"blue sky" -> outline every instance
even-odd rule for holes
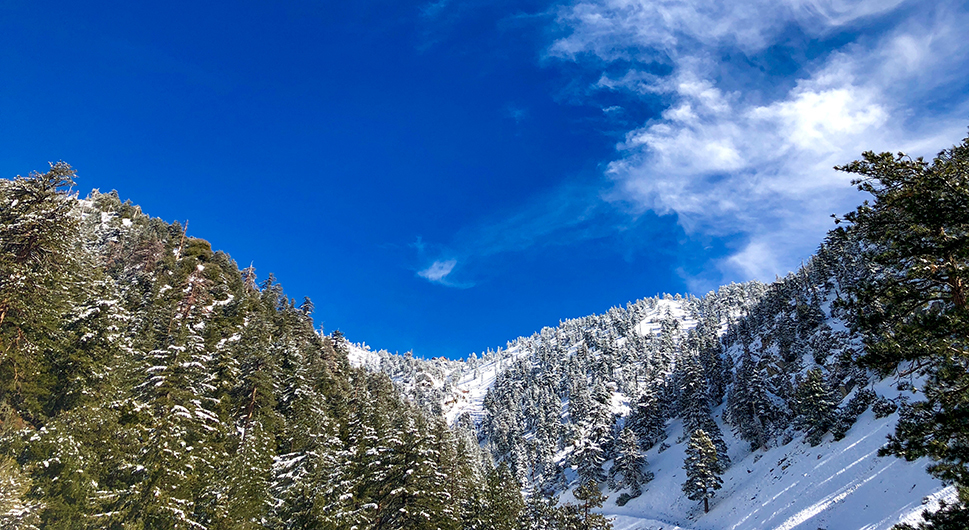
[[[662,292],[703,293],[724,282],[782,276],[810,255],[831,225],[829,214],[846,212],[862,199],[832,166],[854,160],[865,149],[930,155],[963,139],[969,124],[969,9],[960,1],[739,0],[735,2],[677,0],[358,2],[249,2],[79,3],[8,0],[0,1],[0,177],[11,178],[62,159],[76,166],[80,189],[116,190],[155,217],[189,222],[189,234],[206,239],[264,277],[273,271],[293,298],[312,297],[318,324],[381,349],[460,357],[577,316]]]

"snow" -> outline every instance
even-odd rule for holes
[[[650,468],[657,477],[645,486],[643,495],[620,508],[613,503],[619,494],[612,491],[602,513],[616,517],[616,529],[763,530],[833,530],[844,529],[887,530],[897,523],[919,521],[922,510],[937,508],[939,500],[953,500],[956,492],[924,472],[928,462],[924,459],[912,462],[893,457],[878,457],[877,452],[893,429],[898,415],[879,419],[869,410],[862,415],[843,440],[834,442],[829,434],[819,446],[813,447],[797,438],[790,443],[750,453],[747,443],[725,432],[732,464],[723,476],[723,487],[710,502],[710,512],[704,515],[701,503],[686,499],[680,488],[685,474],[682,468],[686,443],[682,434],[682,425],[677,421],[670,425],[668,442],[672,446],[661,453],[656,446],[646,453]],[[891,397],[899,395],[890,378],[875,386],[876,392]]]
[[[449,424],[453,425],[462,414],[467,413],[475,423],[484,416],[484,399],[500,373],[518,360],[531,355],[530,351],[522,350],[517,343],[491,357],[482,357],[474,370],[466,366],[452,376],[456,381],[454,393],[443,403],[444,417]],[[658,299],[653,309],[636,326],[637,332],[644,336],[658,334],[661,327],[660,321],[670,316],[679,321],[679,330],[683,333],[697,325],[697,321],[691,317],[687,309],[687,300],[665,299]],[[629,397],[617,392],[612,396],[611,411],[625,416],[630,410]],[[363,353],[356,353],[358,366],[362,366]],[[377,363],[368,365],[371,369],[379,369],[379,358]],[[627,340],[621,337],[619,341]]]
[[[378,353],[371,350],[371,349],[366,343],[356,344],[348,344],[348,359],[352,367],[363,367],[375,371],[379,369],[380,365],[380,358]]]
[[[659,336],[661,328],[661,321],[669,315],[679,321],[680,330],[684,332],[697,326],[697,321],[691,318],[685,308],[685,300],[681,301],[666,299],[659,299],[652,310],[647,315],[636,327],[636,331],[643,336]]]
[[[466,370],[460,377],[456,385],[454,399],[445,404],[444,416],[449,425],[453,425],[462,414],[467,413],[475,423],[484,416],[484,399],[501,371],[509,366],[516,360],[528,354],[524,352],[516,345],[504,351],[502,355],[496,355],[491,360],[478,365],[475,369]]]
[[[614,503],[622,492],[606,491],[609,499],[601,511],[613,519],[616,530],[835,530],[842,529],[887,530],[900,522],[920,522],[922,511],[937,509],[940,501],[954,501],[956,492],[926,473],[927,459],[910,462],[894,457],[879,457],[877,453],[895,427],[898,414],[876,419],[871,409],[863,413],[841,441],[834,441],[829,432],[815,448],[806,443],[802,432],[785,445],[779,435],[768,448],[750,452],[749,443],[735,437],[722,420],[723,405],[714,412],[724,434],[732,464],[723,475],[723,487],[710,502],[710,513],[704,513],[702,503],[686,499],[681,487],[686,475],[683,466],[687,441],[680,419],[672,421],[667,427],[668,437],[645,453],[655,479],[644,486],[644,494],[621,507]],[[501,373],[519,360],[527,360],[533,352],[516,341],[507,348],[467,363],[441,363],[442,371],[424,370],[434,387],[446,389],[441,409],[447,422],[453,425],[466,412],[476,424],[485,415],[484,398]],[[658,300],[633,329],[643,337],[659,336],[664,319],[676,318],[680,334],[696,326],[687,300],[664,298]],[[382,354],[363,345],[350,347],[350,363],[380,371]],[[844,334],[848,347],[861,348],[858,336],[849,336],[847,324],[831,315],[831,292],[821,306],[833,334]],[[629,397],[613,390],[610,409],[621,416],[629,414]],[[871,388],[880,395],[893,399],[900,396],[893,379],[884,379]],[[805,356],[804,371],[817,366],[810,354]],[[573,448],[567,447],[557,452],[556,460],[564,459]],[[576,502],[569,491],[562,493],[561,503]],[[727,353],[739,361],[740,349],[735,344]],[[731,319],[742,316],[731,309]],[[759,336],[751,348],[760,348]],[[722,322],[721,333],[727,330],[727,322]]]
[[[610,407],[610,411],[614,414],[624,417],[628,416],[631,410],[629,398],[620,392],[613,392],[611,396]]]

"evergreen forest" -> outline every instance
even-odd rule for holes
[[[314,329],[312,300],[295,301],[270,274],[263,279],[176,224],[150,217],[115,193],[73,194],[75,171],[62,161],[47,171],[0,181],[0,528],[221,529],[607,529],[613,523],[601,513],[604,502],[622,506],[648,495],[656,474],[647,457],[682,445],[680,496],[695,504],[698,521],[724,494],[722,477],[732,464],[728,440],[741,439],[748,454],[799,441],[810,447],[839,443],[864,413],[898,420],[880,452],[882,458],[928,459],[928,473],[956,489],[956,499],[902,529],[969,529],[969,174],[969,138],[928,161],[899,154],[865,152],[860,160],[841,166],[872,199],[839,218],[815,255],[798,270],[771,283],[728,284],[702,297],[666,295],[642,299],[599,315],[567,320],[461,362],[367,351],[336,332]],[[900,395],[876,391],[889,378]]]

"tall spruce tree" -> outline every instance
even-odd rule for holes
[[[837,402],[820,369],[808,370],[806,379],[798,386],[795,396],[795,407],[798,413],[796,424],[807,433],[807,441],[813,446],[819,445],[822,437],[832,426],[835,419],[835,413]]]
[[[577,506],[579,517],[579,523],[576,530],[611,530],[613,527],[611,520],[603,515],[594,511],[601,508],[608,497],[602,494],[599,483],[594,480],[587,480],[579,485],[573,492],[573,496],[581,503]]]
[[[483,524],[481,528],[489,530],[515,530],[519,529],[524,518],[525,503],[521,495],[519,483],[505,463],[501,463],[490,471],[487,476],[485,493],[481,507]]]
[[[63,363],[70,350],[64,342],[63,317],[72,306],[80,270],[77,258],[80,252],[79,219],[74,210],[76,201],[67,196],[65,188],[73,185],[74,170],[67,163],[52,164],[48,172],[4,182],[0,190],[0,353],[0,428],[26,423],[38,428],[57,411],[63,376],[71,376],[71,366]],[[59,368],[70,370],[67,374],[59,373]]]
[[[753,451],[766,445],[771,425],[776,414],[766,383],[760,370],[753,358],[749,349],[745,348],[740,366],[728,398],[727,408],[729,421],[733,424],[741,438],[749,442]]]
[[[643,450],[647,450],[659,441],[666,437],[666,414],[660,394],[661,391],[649,386],[644,389],[637,400],[636,405],[627,421],[629,427],[637,436]]]
[[[689,499],[697,501],[702,500],[705,513],[709,511],[709,501],[722,486],[722,480],[720,476],[724,470],[719,460],[716,448],[707,434],[702,430],[697,430],[692,433],[686,451],[686,458],[683,465],[687,475],[686,481],[682,484],[682,489]]]

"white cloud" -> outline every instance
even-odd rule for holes
[[[547,66],[559,61],[574,62],[586,69],[578,79],[598,79],[579,94],[620,125],[640,118],[639,125],[627,131],[613,159],[604,162],[606,180],[592,185],[567,183],[513,212],[505,212],[458,231],[447,249],[435,247],[429,259],[439,258],[417,274],[431,282],[454,287],[471,287],[454,279],[472,276],[483,257],[604,237],[645,228],[635,220],[644,212],[673,213],[688,236],[699,242],[722,237],[730,253],[701,271],[680,272],[691,289],[710,288],[726,280],[770,279],[795,268],[814,251],[831,225],[830,214],[850,211],[862,198],[849,183],[852,177],[832,168],[855,159],[865,150],[898,151],[930,156],[963,138],[969,115],[969,47],[965,43],[964,28],[969,27],[969,7],[959,1],[871,0],[579,0],[554,11],[555,34],[564,35],[546,48]],[[769,50],[789,51],[796,68],[764,72],[761,67],[772,67]],[[825,53],[797,48],[806,42],[833,43]],[[526,116],[508,106],[509,117],[518,120]],[[643,99],[643,105],[629,105],[630,97]],[[656,112],[637,117],[643,107]],[[423,259],[424,244],[415,247]],[[440,1],[428,10],[450,4]]]
[[[737,236],[745,243],[716,265],[724,279],[771,278],[794,268],[813,251],[831,225],[829,215],[848,211],[861,199],[849,185],[850,177],[831,168],[857,158],[866,149],[929,155],[962,139],[969,111],[966,72],[969,56],[962,29],[969,26],[969,13],[958,3],[937,2],[888,28],[889,17],[874,25],[871,17],[900,8],[900,1],[767,1],[605,0],[577,2],[559,12],[558,23],[569,34],[549,47],[549,55],[603,70],[595,89],[662,98],[666,109],[643,125],[627,133],[606,173],[612,184],[606,200],[635,214],[643,211],[676,212],[683,228],[693,236]],[[859,37],[803,67],[797,79],[773,78],[793,87],[784,91],[756,84],[751,71],[719,60],[725,51],[754,55],[783,39],[784,31],[794,23],[810,36],[820,38],[854,24]],[[633,64],[625,72],[606,74],[608,65]],[[649,63],[665,64],[668,75],[650,73]]]
[[[427,268],[418,272],[418,275],[434,283],[444,283],[453,270],[457,263],[454,259],[441,261],[442,260],[435,261]]]
[[[474,286],[474,282],[462,281],[458,281],[452,278],[452,273],[458,264],[458,259],[443,259],[439,260],[435,260],[431,265],[424,269],[417,272],[417,275],[431,282],[448,287],[463,289],[469,288]]]

